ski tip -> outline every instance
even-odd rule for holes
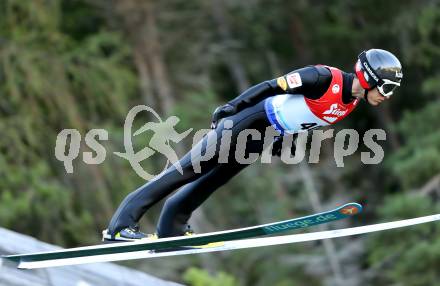
[[[352,202],[353,203],[348,203],[340,207],[338,211],[342,214],[345,215],[350,216],[355,215],[361,212],[363,208],[361,204]]]

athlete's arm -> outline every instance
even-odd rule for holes
[[[283,91],[278,85],[276,79],[272,80],[265,81],[250,88],[245,91],[239,96],[229,102],[223,106],[217,107],[213,114],[211,127],[215,128],[218,121],[223,118],[233,115],[242,110],[250,106],[254,105],[260,101],[266,98],[274,95],[278,93],[282,93]]]
[[[293,94],[302,94],[307,97],[312,99],[317,96],[319,96],[327,89],[331,79],[331,72],[326,68],[322,66],[309,66],[294,71],[276,79],[265,81],[250,88],[245,91],[240,95],[226,104],[217,108],[212,117],[212,127],[215,127],[216,123],[221,119],[230,116],[267,98],[274,95],[286,93]]]
[[[294,71],[284,76],[280,77],[276,79],[278,85],[283,91],[283,93],[296,94],[301,94],[308,98],[313,99],[317,99],[324,94],[330,84],[332,79],[332,75],[329,69],[323,66],[307,66],[307,67],[300,69]]]

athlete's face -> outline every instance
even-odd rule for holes
[[[376,106],[380,105],[383,101],[387,100],[388,98],[380,94],[377,88],[371,89],[373,90],[368,91],[368,103],[371,105]]]

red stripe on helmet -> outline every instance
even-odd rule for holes
[[[359,62],[358,60],[355,66],[355,69],[356,75],[361,85],[364,89],[369,89],[371,88],[366,79],[364,75],[363,69],[362,71],[360,64],[360,60]]]

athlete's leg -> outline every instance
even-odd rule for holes
[[[206,174],[194,181],[186,185],[165,201],[157,226],[157,232],[159,237],[167,237],[183,235],[189,219],[193,211],[197,209],[202,203],[220,187],[225,184],[242,170],[250,164],[241,164],[234,159],[236,158],[230,156],[229,163],[219,164]],[[245,157],[249,157],[249,153],[254,153],[261,154],[264,148],[269,146],[264,146],[264,137],[259,140],[249,140],[246,144]]]
[[[179,162],[182,169],[182,173],[173,165],[168,168],[163,174],[142,186],[127,196],[120,205],[111,220],[107,231],[113,236],[122,229],[135,224],[139,221],[142,215],[153,205],[181,186],[196,179],[213,168],[216,164],[216,160],[215,156],[210,160],[199,163],[201,167],[200,172],[195,172],[192,166],[191,154],[189,151]],[[209,146],[207,140],[207,135],[199,144],[204,146],[200,149],[206,152],[212,152],[217,153],[217,150],[211,151],[212,147],[216,149],[217,142],[212,142]],[[210,132],[219,132],[217,129]],[[197,158],[192,159],[197,161]]]
[[[199,178],[213,169],[217,165],[222,132],[224,128],[224,121],[222,121],[216,129],[210,132],[218,133],[216,142],[208,143],[209,135],[204,137],[199,143],[196,150],[202,150],[197,157],[189,151],[179,162],[183,170],[182,174],[173,166],[167,169],[164,174],[149,182],[127,196],[123,201],[112,218],[108,230],[111,235],[115,235],[120,230],[138,222],[143,214],[154,204],[168,195],[176,189]],[[231,145],[233,145],[239,132],[244,129],[249,128],[258,128],[263,130],[270,125],[265,115],[264,104],[260,103],[237,114],[228,118],[233,121],[232,134],[232,141]],[[212,153],[216,154],[209,160],[205,161],[201,159],[201,154]],[[193,167],[194,163],[200,164],[201,168],[199,172],[196,172]]]
[[[169,198],[166,201],[163,207],[157,226],[157,232],[159,237],[165,237],[178,236],[183,234],[188,221],[193,211],[199,207],[213,192],[226,183],[248,165],[242,164],[220,164],[212,170],[195,181],[188,184],[183,187]]]

